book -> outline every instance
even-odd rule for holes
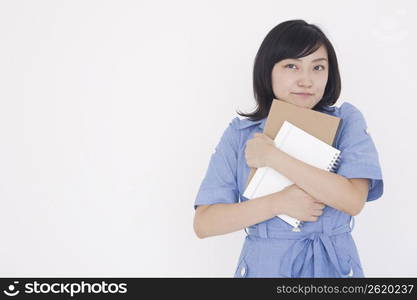
[[[342,123],[342,119],[334,116],[307,108],[297,106],[277,99],[273,99],[264,128],[263,133],[274,140],[284,121],[286,120],[308,133],[330,145],[334,145],[336,137]],[[251,179],[255,175],[256,168],[251,168],[249,175],[247,179],[246,186],[248,185]]]
[[[295,158],[318,168],[331,172],[335,171],[339,162],[340,150],[337,149],[305,131],[286,120],[285,120],[274,140],[276,147]],[[257,169],[242,196],[251,199],[280,191],[293,183],[287,178],[272,168],[266,167]],[[289,216],[281,214],[277,216],[293,226],[293,231],[299,231],[300,221]]]

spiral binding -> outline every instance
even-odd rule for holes
[[[303,222],[298,220],[297,219],[296,226],[295,225],[292,229],[293,232],[300,232],[301,230],[300,228],[303,224]]]
[[[327,168],[327,170],[331,172],[335,172],[336,171],[338,166],[340,162],[340,151],[339,153],[335,153],[334,157],[332,159]]]

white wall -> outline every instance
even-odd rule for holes
[[[194,200],[215,145],[237,109],[250,112],[254,107],[251,76],[254,56],[267,32],[282,21],[297,18],[319,25],[334,44],[340,64],[343,88],[337,106],[348,100],[364,113],[379,153],[385,182],[385,192],[382,198],[367,205],[357,218],[354,233],[366,276],[417,276],[415,218],[417,207],[415,187],[417,160],[415,154],[416,73],[416,1],[402,1],[163,1],[2,1],[0,5],[0,233],[3,242],[0,251],[0,276],[146,276],[159,277],[232,276],[244,237],[244,231],[200,240],[193,233]]]

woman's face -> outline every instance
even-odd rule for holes
[[[297,59],[285,59],[278,62],[274,65],[272,72],[272,87],[275,97],[280,100],[302,107],[311,109],[320,101],[323,96],[328,78],[328,60],[326,48],[321,46],[316,51],[307,56]]]

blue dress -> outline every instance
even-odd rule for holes
[[[242,249],[237,264],[234,277],[365,277],[356,246],[351,234],[354,224],[353,217],[329,206],[325,206],[322,214],[316,222],[304,222],[300,232],[292,232],[292,227],[281,219],[276,217],[248,227]],[[207,171],[203,179],[193,206],[221,203],[235,203],[248,200],[243,194],[250,169],[247,165],[244,152],[247,140],[252,138],[256,132],[262,132],[267,118],[254,122],[247,119],[240,119],[236,117],[230,123],[224,132],[210,159]],[[368,178],[370,182],[367,201],[377,200],[383,193],[383,183],[381,169],[376,148],[368,131],[365,119],[360,111],[350,103],[346,102],[339,107],[327,106],[317,111],[342,118],[342,125],[335,140],[335,147],[341,151],[340,163],[336,173],[347,178]]]

